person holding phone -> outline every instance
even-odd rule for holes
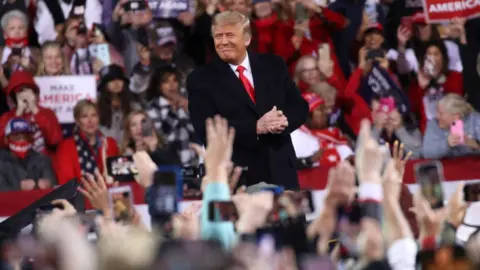
[[[29,21],[26,14],[18,10],[12,10],[5,13],[1,18],[1,25],[5,41],[5,46],[0,46],[0,73],[0,86],[6,87],[8,83],[7,78],[11,76],[12,73],[18,70],[27,70],[33,73],[36,73],[37,66],[40,55],[38,48],[36,48],[29,46],[28,35],[28,27]]]
[[[471,155],[480,155],[480,114],[473,109],[471,105],[464,100],[464,98],[456,94],[448,94],[438,102],[437,109],[436,119],[428,122],[425,134],[423,139],[422,154],[424,158],[439,159],[447,157],[453,157]],[[454,127],[455,125],[464,126],[461,128]]]
[[[395,141],[403,145],[405,153],[410,152],[413,158],[419,158],[421,154],[422,140],[422,136],[418,128],[414,124],[412,120],[406,115],[402,115],[399,111],[397,104],[394,98],[390,96],[391,97],[377,97],[372,102],[372,136],[379,140],[387,143],[393,147]]]
[[[11,110],[3,114],[0,118],[0,145],[4,146],[4,139],[5,135],[4,130],[6,125],[11,118],[16,117],[21,117],[27,119],[33,127],[35,133],[34,138],[33,149],[37,151],[50,155],[55,153],[56,148],[63,138],[63,134],[58,120],[54,111],[48,108],[45,108],[39,105],[39,92],[40,90],[35,82],[32,74],[27,71],[17,71],[13,73],[8,86],[4,91],[13,104]]]

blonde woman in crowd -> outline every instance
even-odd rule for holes
[[[439,101],[437,105],[436,119],[428,121],[427,126],[423,141],[422,152],[424,158],[440,159],[446,157],[453,157],[480,154],[480,116],[464,98],[457,94],[448,94]]]
[[[49,76],[70,75],[69,63],[66,57],[62,51],[62,45],[55,41],[48,41],[43,44],[41,51],[41,58],[37,72],[37,76]]]

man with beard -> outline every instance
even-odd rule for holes
[[[87,28],[91,29],[93,23],[101,24],[102,6],[99,0],[38,0],[36,18],[34,25],[35,29],[38,34],[38,40],[41,45],[46,41],[53,40],[57,40],[62,41],[65,29],[65,22],[68,17],[76,17],[80,20],[83,20]]]

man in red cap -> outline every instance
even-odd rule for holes
[[[0,118],[0,146],[4,146],[5,128],[9,120],[14,117],[20,117],[29,120],[34,132],[34,140],[33,149],[39,152],[50,154],[54,154],[55,149],[58,144],[63,138],[62,131],[58,120],[54,112],[50,109],[39,106],[39,89],[35,82],[32,74],[27,71],[17,71],[12,74],[9,83],[5,91],[12,107],[11,110],[3,114]]]

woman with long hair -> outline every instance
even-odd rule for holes
[[[145,151],[149,153],[153,160],[157,165],[164,164],[180,164],[180,162],[177,154],[165,147],[163,139],[154,127],[153,122],[143,110],[134,110],[126,117],[124,127],[124,135],[123,140],[120,145],[120,152],[124,155],[131,155],[140,151]]]
[[[158,132],[164,136],[166,147],[177,153],[183,165],[196,165],[197,159],[196,155],[192,150],[189,145],[195,137],[194,130],[188,112],[188,100],[180,93],[178,76],[176,69],[169,67],[162,69],[157,69],[152,76],[147,95],[150,102],[147,107],[147,114],[152,120]]]
[[[122,141],[123,135],[123,127],[124,117],[130,113],[134,105],[132,102],[132,95],[128,88],[129,83],[121,67],[114,64],[102,68],[100,72],[100,80],[98,86],[99,91],[98,104],[101,109],[99,112],[101,131],[106,135],[114,138],[118,143]]]
[[[42,45],[41,52],[41,58],[39,63],[37,72],[37,76],[49,76],[70,75],[70,70],[69,63],[66,57],[62,51],[62,46],[59,42],[55,41],[47,41]]]
[[[73,179],[80,180],[83,174],[88,173],[93,174],[97,169],[103,174],[106,170],[106,158],[112,156],[117,156],[119,153],[117,145],[114,139],[105,135],[100,132],[99,121],[99,116],[97,106],[93,101],[87,100],[81,100],[75,106],[73,112],[76,126],[75,126],[72,137],[62,141],[58,147],[55,160],[55,167],[59,184],[63,184]]]

